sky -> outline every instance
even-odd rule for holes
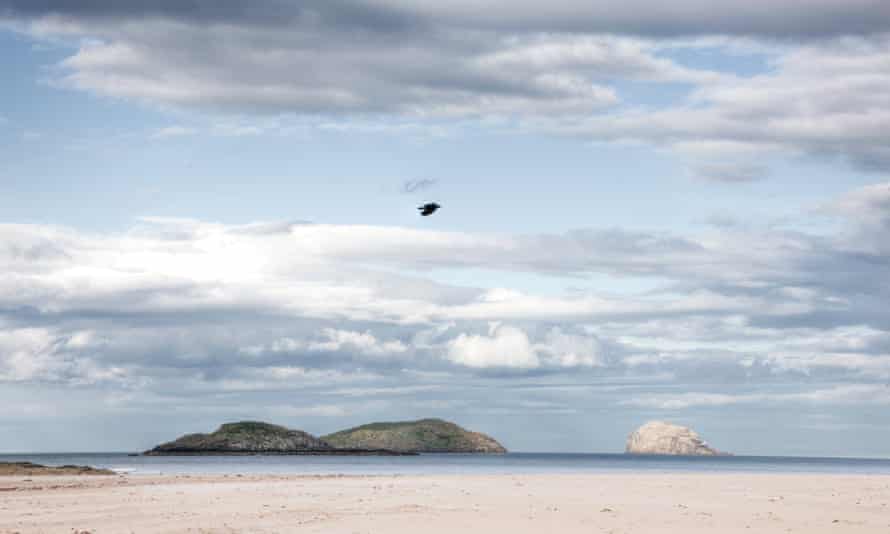
[[[421,1],[417,0],[192,0],[0,0],[0,452],[133,451],[229,421],[259,419],[321,434],[372,421],[441,417],[490,434],[515,451],[621,452],[628,433],[651,418],[692,426],[715,447],[738,454],[890,457],[890,4],[883,0],[752,0],[715,3],[704,0]],[[415,207],[430,200],[444,206],[432,217],[419,217]]]

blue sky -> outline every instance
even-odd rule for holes
[[[0,2],[0,159],[0,328],[0,427],[7,436],[2,451],[138,450],[178,434],[249,416],[321,433],[368,421],[440,416],[493,434],[514,450],[620,451],[626,434],[650,418],[690,424],[719,448],[739,453],[887,456],[890,392],[890,325],[885,312],[890,277],[890,150],[890,11],[882,2],[818,0],[803,10],[797,1],[731,3],[718,13],[696,0],[679,0],[663,11],[647,0],[632,0],[619,8],[604,2],[494,3],[481,13],[468,3],[431,4],[413,0],[274,1],[260,9],[245,2]],[[432,218],[419,218],[414,207],[430,199],[445,206]]]

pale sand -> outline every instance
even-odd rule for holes
[[[641,474],[580,474],[576,475],[371,476],[289,476],[145,476],[0,478],[0,533],[65,532],[87,531],[94,533],[216,532],[271,533],[301,532],[426,534],[443,533],[475,534],[518,533],[736,533],[890,533],[890,476],[819,475]]]

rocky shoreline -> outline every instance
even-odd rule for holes
[[[115,475],[115,472],[107,469],[101,469],[88,466],[68,465],[53,467],[46,466],[29,462],[0,462],[0,476],[39,476],[43,475],[47,476],[52,475],[58,476],[71,475]]]

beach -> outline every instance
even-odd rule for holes
[[[890,475],[679,473],[587,473],[583,474],[464,475],[206,475],[152,475],[0,477],[0,533],[206,533],[275,533],[298,532],[363,533],[450,533],[462,531],[527,533],[554,532],[653,533],[657,532],[836,533],[885,533],[890,531]]]

